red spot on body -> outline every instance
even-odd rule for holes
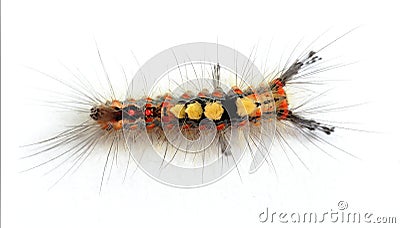
[[[128,113],[129,116],[131,116],[135,115],[135,111],[133,110],[129,110]]]
[[[151,109],[146,109],[145,112],[146,117],[147,116],[151,116],[153,112],[152,111]]]

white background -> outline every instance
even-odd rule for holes
[[[1,178],[2,182],[2,227],[123,227],[160,226],[164,227],[245,226],[270,226],[259,222],[258,215],[267,207],[273,210],[290,212],[305,211],[328,211],[336,208],[337,201],[346,200],[353,211],[366,211],[385,216],[400,216],[400,186],[398,178],[400,170],[398,107],[398,82],[399,24],[398,7],[394,1],[328,1],[220,1],[44,1],[2,0],[2,70],[1,74],[2,112]],[[292,42],[290,47],[305,36],[309,42],[328,29],[332,29],[327,38],[334,38],[359,25],[358,29],[327,51],[352,60],[357,64],[337,71],[355,80],[344,95],[333,99],[338,100],[370,101],[369,108],[359,109],[362,114],[355,118],[364,124],[359,128],[377,131],[382,133],[361,133],[354,131],[347,132],[342,146],[358,156],[361,160],[339,155],[340,159],[322,159],[318,156],[308,162],[312,172],[304,172],[301,166],[297,165],[279,173],[277,178],[266,167],[240,181],[235,172],[215,184],[200,189],[179,189],[165,186],[139,172],[123,184],[117,176],[98,194],[98,176],[81,176],[90,173],[90,166],[67,179],[51,190],[46,190],[51,183],[38,174],[20,173],[21,146],[52,134],[51,119],[41,122],[37,109],[24,105],[34,95],[29,92],[31,88],[46,87],[41,76],[25,66],[51,73],[66,72],[60,62],[70,66],[83,66],[87,69],[99,67],[96,51],[96,41],[110,65],[131,67],[133,73],[137,66],[130,53],[131,49],[141,63],[164,49],[183,43],[201,41],[221,43],[236,48],[247,55],[256,43],[268,43],[272,38],[275,50],[284,47],[286,42]],[[291,224],[280,224],[283,228]],[[326,224],[333,227],[340,224]]]

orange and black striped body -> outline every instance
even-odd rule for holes
[[[274,79],[266,85],[259,85],[256,89],[248,88],[243,91],[237,86],[233,86],[229,91],[225,92],[218,86],[210,94],[206,88],[194,96],[189,90],[178,97],[167,94],[153,98],[148,97],[136,100],[132,99],[128,99],[123,102],[117,100],[96,106],[91,109],[90,117],[98,123],[103,130],[140,129],[150,131],[154,129],[162,131],[165,129],[169,130],[176,129],[189,132],[190,135],[208,126],[200,126],[200,123],[213,123],[216,127],[217,131],[223,131],[229,127],[239,127],[247,125],[248,122],[254,126],[260,126],[262,120],[270,120],[274,118],[279,121],[287,121],[301,128],[306,128],[312,131],[318,130],[328,134],[334,131],[333,127],[324,126],[313,120],[306,119],[295,113],[289,110],[289,103],[285,89],[286,83],[290,81],[303,67],[313,63],[321,59],[314,52],[310,52],[304,60],[297,61],[293,64],[279,77]]]

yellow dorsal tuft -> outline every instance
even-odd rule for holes
[[[196,101],[197,102],[187,105],[185,112],[186,112],[189,118],[190,119],[197,120],[201,118],[203,111],[203,110],[200,103]]]
[[[207,103],[205,107],[205,111],[204,113],[206,117],[212,120],[220,120],[224,111],[224,110],[221,103],[217,102],[212,102],[214,103]]]
[[[257,106],[254,102],[255,101],[249,98],[245,97],[243,98],[239,98],[236,100],[237,110],[237,114],[242,117],[248,115],[252,114],[255,110],[256,110]]]

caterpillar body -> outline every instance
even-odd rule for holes
[[[102,177],[101,186],[107,169],[111,172],[112,165],[122,151],[127,151],[127,167],[134,161],[148,174],[159,181],[173,186],[186,187],[195,187],[211,183],[221,178],[235,168],[245,152],[250,150],[251,160],[250,172],[255,172],[265,161],[271,165],[270,149],[276,137],[282,137],[278,124],[283,126],[290,131],[294,131],[306,136],[308,141],[316,146],[316,141],[323,140],[319,134],[330,135],[335,132],[335,126],[312,119],[298,111],[304,103],[295,107],[287,94],[288,85],[330,68],[316,68],[322,59],[318,54],[323,48],[317,51],[309,50],[294,61],[281,69],[265,75],[256,68],[251,59],[226,46],[210,43],[191,43],[174,47],[162,52],[142,66],[130,84],[125,98],[117,99],[107,73],[104,68],[111,96],[107,97],[95,91],[81,79],[76,86],[70,86],[75,104],[73,108],[86,115],[86,119],[51,138],[32,145],[40,148],[28,157],[59,151],[45,161],[29,169],[33,169],[58,160],[61,161],[51,171],[66,164],[70,164],[60,179],[80,166],[97,149],[99,144],[107,144],[107,154]],[[165,84],[169,85],[168,91],[162,88]],[[67,85],[63,80],[55,79]],[[99,52],[100,61],[104,66]]]

